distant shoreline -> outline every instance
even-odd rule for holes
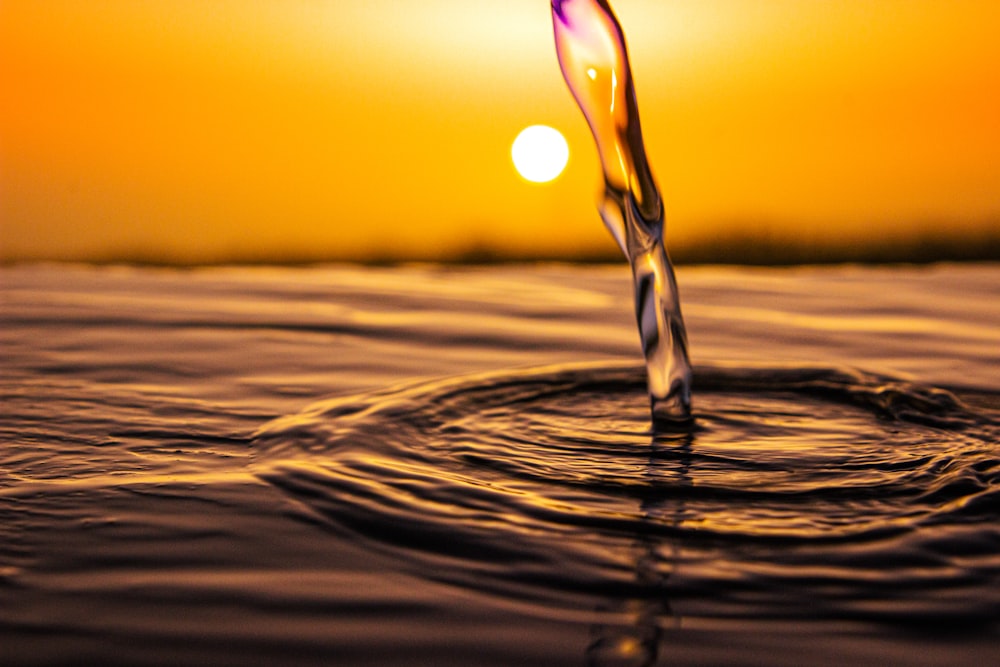
[[[929,264],[941,262],[1000,262],[1000,224],[985,226],[961,234],[945,225],[903,233],[870,231],[867,237],[836,237],[830,229],[825,234],[783,233],[759,226],[734,226],[725,231],[686,238],[668,239],[668,248],[672,261],[678,266],[701,265],[782,266],[854,264],[876,265],[893,264]],[[419,263],[462,266],[543,263],[596,264],[617,264],[625,261],[609,236],[605,242],[595,246],[540,247],[537,251],[502,247],[498,244],[478,242],[439,251],[408,251],[397,246],[384,249],[333,249],[320,245],[308,250],[289,248],[228,249],[214,252],[207,250],[194,256],[167,250],[153,251],[143,248],[111,248],[101,252],[16,254],[0,257],[0,265],[48,262],[105,265],[167,266],[185,267],[239,265],[308,266],[334,263],[379,266]]]

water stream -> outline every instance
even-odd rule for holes
[[[631,265],[634,288],[635,310],[646,363],[652,419],[657,426],[669,428],[690,419],[691,375],[686,336],[675,275],[664,242],[664,206],[647,160],[624,35],[618,21],[606,0],[552,0],[552,15],[557,53],[563,76],[588,122],[599,153],[604,175],[605,186],[600,215]]]

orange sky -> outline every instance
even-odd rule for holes
[[[120,257],[196,262],[261,257],[431,257],[480,245],[511,252],[564,252],[612,247],[594,209],[601,174],[585,122],[561,80],[553,46],[548,4],[542,0],[371,0],[350,3],[314,0],[1,0],[0,5],[0,258],[86,259]],[[957,232],[1000,219],[1000,7],[996,0],[671,0],[618,0],[614,5],[628,37],[648,153],[665,199],[670,236],[678,242],[709,237],[744,223],[826,238],[872,236],[935,220],[951,221]],[[566,173],[549,185],[528,184],[514,172],[508,148],[520,129],[534,123],[550,124],[566,133],[572,153]]]

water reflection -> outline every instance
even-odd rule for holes
[[[656,663],[661,651],[665,627],[681,628],[682,616],[671,606],[669,583],[680,563],[680,547],[675,539],[654,536],[657,531],[638,530],[630,547],[634,560],[634,583],[641,595],[608,600],[595,609],[599,618],[613,616],[629,619],[629,623],[598,622],[591,627],[590,640],[585,653],[587,664],[594,667],[647,667]],[[645,525],[655,524],[678,528],[689,517],[684,493],[666,499],[656,490],[663,487],[690,488],[692,481],[691,476],[693,433],[671,435],[658,434],[651,439],[649,461],[645,473],[649,491],[640,503],[640,512]]]

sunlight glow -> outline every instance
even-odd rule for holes
[[[519,133],[512,146],[511,153],[515,167],[520,175],[529,181],[539,183],[551,181],[560,175],[568,162],[569,150],[566,140],[558,130],[544,125],[534,125],[526,128]]]
[[[554,52],[550,5],[534,0],[476,3],[448,0],[325,2],[310,0],[104,0],[100,2],[0,0],[0,262],[36,259],[186,262],[411,259],[464,257],[469,245],[511,256],[615,254],[603,226],[593,224],[593,175],[599,167],[588,128],[563,81]],[[789,0],[611,0],[625,28],[643,116],[643,138],[666,201],[676,259],[689,249],[732,248],[734,258],[790,252],[791,245],[849,255],[863,248],[924,248],[926,260],[939,256],[943,237],[984,255],[1000,219],[1000,73],[996,33],[1000,12],[997,0],[895,0],[836,2]],[[538,121],[559,129],[574,148],[573,164],[549,187],[528,187],[503,156],[519,130]],[[612,92],[611,71],[590,61],[581,64],[581,80],[606,95]],[[469,220],[481,222],[470,238]]]

